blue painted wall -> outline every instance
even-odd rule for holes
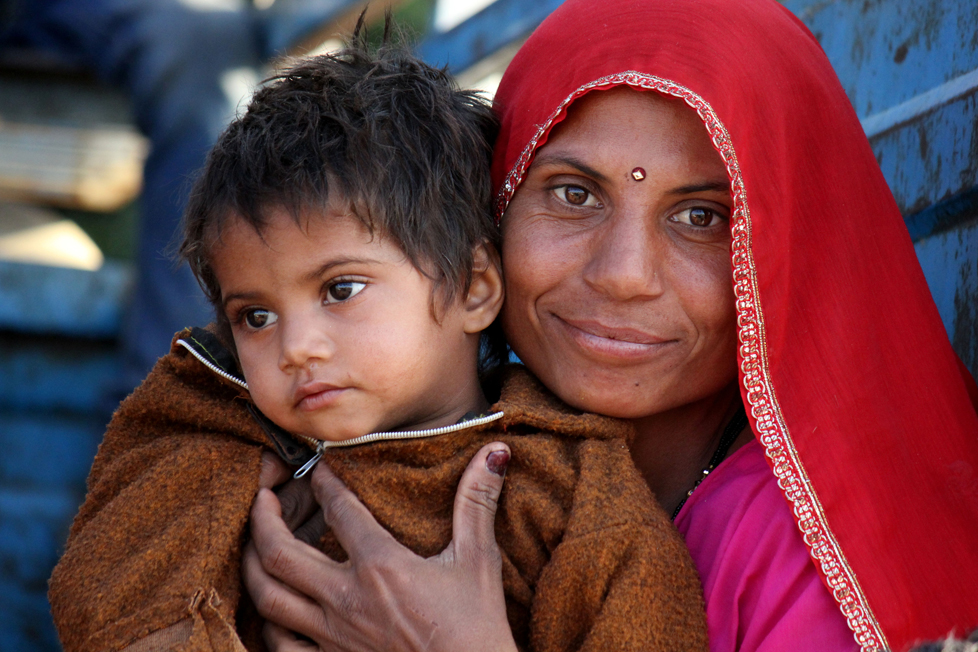
[[[978,369],[978,219],[973,219],[941,233],[919,240],[916,244],[917,255],[931,288],[932,294],[955,349],[974,375]]]
[[[111,410],[104,401],[118,375],[117,349],[113,341],[130,276],[128,268],[111,262],[98,272],[58,269],[0,261],[0,451],[0,593],[0,650],[7,652],[54,652],[60,649],[51,621],[46,595],[48,577],[61,552],[73,516],[84,497],[85,480]]]
[[[978,375],[978,127],[978,2],[971,0],[788,0],[783,3],[805,22],[821,42],[866,129],[879,163],[905,218],[920,261],[954,347],[973,375]]]

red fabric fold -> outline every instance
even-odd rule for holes
[[[585,93],[621,85],[682,97],[703,119],[730,171],[734,200],[732,260],[740,333],[741,388],[754,429],[795,513],[818,566],[864,649],[905,649],[918,639],[935,639],[978,626],[978,557],[973,550],[978,528],[978,420],[972,395],[974,386],[951,347],[917,260],[903,221],[849,101],[817,41],[796,17],[772,0],[568,0],[537,29],[508,68],[494,100],[503,120],[493,168],[501,215],[537,149],[574,99]]]

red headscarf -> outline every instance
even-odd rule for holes
[[[755,433],[792,508],[816,564],[864,650],[903,649],[917,640],[943,638],[955,627],[959,635],[978,624],[978,416],[968,392],[974,384],[952,350],[900,214],[852,108],[819,44],[801,22],[773,0],[568,0],[535,31],[510,65],[494,100],[503,122],[493,168],[501,215],[552,127],[566,116],[567,107],[584,93],[625,85],[681,98],[699,114],[727,165],[734,200],[732,262],[738,317],[741,392]]]

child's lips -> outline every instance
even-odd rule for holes
[[[293,403],[297,409],[311,411],[325,407],[336,401],[339,397],[347,388],[333,385],[324,381],[312,381],[301,385],[296,389],[293,398]]]

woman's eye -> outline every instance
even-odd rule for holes
[[[581,186],[573,185],[563,185],[555,188],[554,191],[558,198],[574,206],[583,207],[592,207],[600,205],[595,196],[589,191]]]
[[[256,329],[260,329],[276,322],[278,317],[275,313],[264,309],[252,309],[245,312],[243,316],[243,320],[249,328]]]
[[[679,222],[697,227],[706,227],[715,226],[726,218],[719,213],[711,209],[702,207],[694,207],[676,213],[673,217],[674,221]]]
[[[366,284],[362,282],[352,281],[341,281],[332,284],[327,288],[326,295],[326,303],[336,303],[346,301],[353,297],[365,288]]]

